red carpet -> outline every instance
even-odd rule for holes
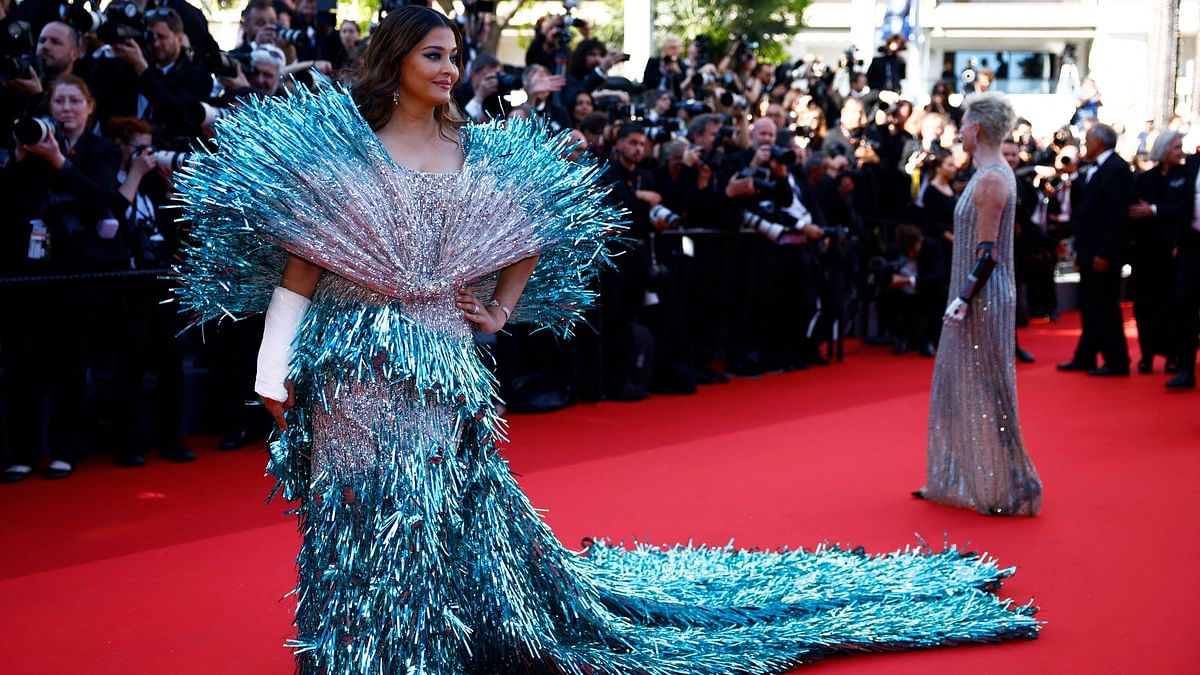
[[[1034,597],[1048,625],[1038,641],[831,659],[804,670],[820,673],[1200,673],[1200,590],[1194,580],[1200,553],[1200,393],[1167,394],[1161,373],[1106,380],[1054,372],[1053,363],[1068,358],[1079,330],[1073,316],[1022,331],[1022,342],[1040,361],[1018,369],[1023,430],[1046,489],[1043,516],[1033,519],[994,519],[916,501],[907,495],[923,481],[925,421],[932,361],[869,347],[851,351],[842,365],[704,388],[698,396],[587,406],[547,415],[514,417],[506,457],[561,539],[572,547],[589,534],[662,543],[684,540],[769,547],[837,541],[881,552],[913,543],[916,532],[935,544],[948,537],[1020,568],[1001,593],[1021,601]],[[0,613],[4,618],[4,673],[291,673],[291,659],[281,645],[290,632],[288,591],[297,543],[294,520],[280,516],[285,504],[261,505],[268,488],[261,449],[219,453],[212,439],[194,439],[200,458],[194,465],[173,465],[153,458],[144,470],[121,470],[98,459],[82,465],[70,480],[0,485]]]

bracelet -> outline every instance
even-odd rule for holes
[[[503,305],[496,299],[492,299],[486,304],[489,306],[496,306],[500,308],[505,315],[507,322],[511,317],[511,309]]]

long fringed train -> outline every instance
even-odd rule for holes
[[[179,180],[183,213],[194,224],[181,272],[180,305],[199,322],[264,310],[288,252],[327,269],[296,339],[292,374],[300,400],[285,433],[271,444],[268,470],[280,480],[274,493],[296,502],[304,542],[298,559],[297,635],[291,643],[303,672],[364,674],[553,673],[570,675],[774,673],[838,652],[893,650],[1037,636],[1033,606],[1015,606],[993,594],[1012,569],[960,551],[912,549],[874,556],[833,547],[768,553],[719,548],[626,549],[600,542],[577,554],[562,547],[527,500],[495,447],[504,429],[494,410],[495,387],[453,305],[453,289],[467,283],[486,295],[500,268],[536,253],[542,257],[513,316],[564,333],[595,300],[590,284],[624,215],[607,203],[594,161],[567,162],[565,141],[550,139],[536,123],[520,121],[464,129],[466,164],[459,176],[423,177],[402,171],[387,155],[344,91],[323,82],[315,92],[249,103],[218,123],[220,151],[193,159]],[[428,215],[428,189],[440,200],[435,227]]]

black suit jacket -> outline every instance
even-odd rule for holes
[[[193,61],[207,70],[220,51],[219,47],[209,31],[207,19],[202,11],[185,0],[166,0],[165,6],[175,10],[181,17],[185,34],[187,35],[193,51]]]
[[[644,72],[642,84],[645,91],[658,90],[662,84],[663,76],[661,68],[661,57],[651,57],[647,62]],[[684,76],[681,65],[681,72],[677,74],[671,73],[665,89],[674,95],[677,101],[682,98],[681,84]]]
[[[93,60],[86,76],[97,99],[97,116],[102,122],[116,116],[137,116],[139,95],[145,96],[150,104],[148,120],[154,128],[156,143],[162,143],[168,140],[195,136],[198,130],[185,122],[184,113],[189,105],[206,99],[213,88],[210,74],[182,54],[172,68],[165,75],[152,65],[139,76],[124,62],[115,58],[102,58]]]
[[[90,133],[85,133],[67,155],[67,161],[59,171],[38,156],[28,155],[22,162],[11,161],[0,176],[0,191],[8,196],[2,220],[4,233],[4,257],[17,263],[16,268],[29,267],[25,259],[31,230],[31,220],[37,218],[45,221],[50,233],[51,255],[49,262],[56,268],[71,267],[77,264],[92,239],[97,239],[95,224],[109,214],[113,196],[116,191],[116,175],[121,159],[120,149],[114,142]]]
[[[1128,164],[1114,152],[1095,172],[1090,180],[1084,180],[1086,169],[1082,170],[1080,176],[1072,185],[1072,226],[1076,239],[1076,249],[1081,266],[1089,267],[1093,258],[1101,257],[1107,260],[1111,269],[1123,263],[1128,257],[1130,232],[1128,222],[1128,209],[1131,202],[1133,181]]]
[[[1135,200],[1142,199],[1156,206],[1157,219],[1163,222],[1167,243],[1173,247],[1178,246],[1187,234],[1195,215],[1195,190],[1197,175],[1200,170],[1200,158],[1193,157],[1189,162],[1182,166],[1174,168],[1164,177],[1156,168],[1141,175],[1135,183]]]

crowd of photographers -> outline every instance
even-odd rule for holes
[[[467,30],[469,63],[453,95],[473,123],[518,116],[539,118],[554,132],[573,134],[578,150],[607,163],[602,179],[631,219],[620,253],[598,281],[601,303],[589,321],[595,329],[569,344],[545,344],[518,329],[493,344],[506,398],[514,410],[544,410],[578,399],[638,400],[654,393],[686,393],[729,378],[829,364],[824,347],[850,331],[902,353],[933,355],[947,297],[955,204],[973,169],[956,136],[961,90],[986,90],[997,78],[989,71],[940,81],[920,108],[896,94],[904,74],[901,40],[889,40],[868,65],[847,56],[834,65],[812,57],[776,66],[758,62],[756,44],[743,38],[716,54],[708,37],[663,39],[638,83],[610,74],[627,56],[590,36],[590,27],[567,12],[540,20],[521,67],[501,63]],[[2,224],[0,297],[7,320],[0,334],[7,436],[6,480],[21,480],[48,456],[47,477],[67,476],[85,452],[109,449],[122,466],[141,466],[150,448],[173,462],[196,458],[181,438],[184,402],[182,327],[161,277],[185,236],[169,210],[171,176],[197,143],[213,142],[213,123],[239,102],[310,84],[312,70],[338,77],[365,45],[358,24],[338,21],[326,0],[250,0],[243,10],[238,48],[223,53],[209,35],[203,14],[183,0],[118,0],[99,13],[80,0],[27,0],[4,8],[0,71],[0,184],[8,198]],[[1044,144],[1023,119],[1004,148],[1019,179],[1016,246],[1022,317],[1056,318],[1055,268],[1072,260],[1071,185],[1080,175],[1082,141],[1095,115],[1054,132]],[[1170,257],[1197,247],[1192,238],[1155,243],[1135,235],[1154,223],[1187,219],[1162,196],[1179,171],[1148,138],[1141,139],[1139,194],[1122,235],[1141,258],[1139,333],[1145,316],[1144,360],[1170,353],[1181,376],[1195,359],[1174,346],[1174,277],[1159,280],[1151,271],[1176,268]],[[209,330],[200,357],[209,368],[210,411],[225,450],[240,447],[265,435],[270,421],[249,400],[261,320],[250,319]],[[153,405],[142,405],[146,374],[154,374]]]
[[[348,22],[338,28],[331,4],[320,0],[250,0],[243,10],[239,46],[228,52],[221,51],[209,32],[204,13],[184,0],[116,0],[98,11],[97,4],[83,0],[3,0],[0,9],[0,188],[5,196],[0,233],[2,323],[0,348],[3,364],[6,479],[19,480],[46,455],[51,461],[46,476],[66,477],[84,452],[107,445],[120,465],[142,466],[147,449],[156,449],[168,460],[186,462],[196,457],[181,438],[184,403],[182,320],[168,303],[169,286],[160,279],[174,261],[183,233],[169,208],[172,175],[199,143],[212,142],[214,121],[247,98],[281,95],[286,87],[309,81],[313,69],[331,75],[351,63],[362,49],[358,25]],[[206,346],[228,448],[250,441],[258,422],[245,409],[255,338],[253,325],[218,328]],[[152,373],[156,388],[149,411],[142,404],[143,382]]]

